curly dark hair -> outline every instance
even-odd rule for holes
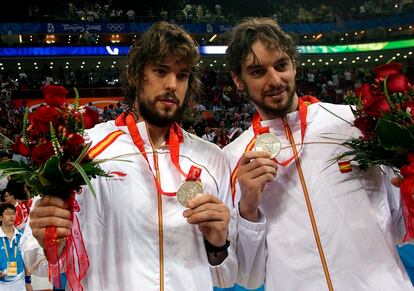
[[[154,24],[151,28],[141,35],[139,39],[134,42],[128,53],[126,60],[126,68],[124,72],[124,102],[128,105],[130,109],[133,109],[136,99],[142,88],[144,80],[143,72],[145,65],[151,62],[157,62],[165,60],[169,55],[176,55],[185,63],[189,65],[190,69],[189,85],[186,96],[186,99],[199,93],[201,88],[200,73],[198,62],[200,57],[197,44],[188,33],[178,26],[164,21],[161,21]]]
[[[291,36],[282,30],[275,20],[268,18],[248,18],[244,19],[233,28],[232,35],[226,52],[226,56],[230,71],[240,77],[241,71],[241,64],[251,52],[254,58],[256,58],[252,49],[252,45],[259,40],[272,47],[278,48],[287,54],[293,63],[296,63],[299,55],[296,43]]]

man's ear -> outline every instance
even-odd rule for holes
[[[236,86],[239,91],[244,91],[245,88],[244,83],[240,78],[241,77],[236,74],[232,72],[231,75],[232,78]]]

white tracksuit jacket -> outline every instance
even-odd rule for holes
[[[229,255],[221,265],[213,267],[209,265],[202,235],[197,226],[189,225],[183,215],[184,209],[175,198],[158,194],[154,180],[147,163],[133,143],[126,126],[118,126],[112,121],[97,126],[87,132],[94,145],[105,138],[109,133],[119,130],[126,132],[119,137],[96,158],[100,159],[135,153],[135,155],[121,157],[131,162],[117,161],[106,162],[101,165],[106,171],[114,172],[113,177],[92,179],[92,183],[97,195],[96,199],[85,186],[77,198],[81,209],[78,216],[91,265],[83,282],[84,290],[97,291],[105,290],[112,291],[160,291],[186,291],[213,290],[213,285],[223,287],[231,287],[236,279],[237,267],[233,245],[229,249]],[[193,135],[183,131],[184,142],[180,144],[180,166],[186,174],[192,165],[202,168],[201,179],[205,191],[218,197],[230,206],[229,173],[223,154],[218,147]],[[154,175],[158,175],[163,190],[167,192],[175,192],[184,179],[171,162],[168,145],[164,145],[155,152],[150,144],[145,123],[141,121],[138,125]],[[30,268],[42,259],[43,254],[34,238],[29,236],[25,239],[23,245],[25,263]],[[44,274],[46,269],[44,264],[38,264],[39,272]]]
[[[294,160],[285,167],[279,166],[277,176],[265,187],[260,209],[264,217],[260,223],[251,223],[238,216],[238,243],[239,283],[250,288],[256,288],[265,283],[265,289],[271,291],[317,291],[328,290],[345,291],[391,291],[414,290],[397,253],[396,246],[405,232],[401,212],[399,189],[390,186],[390,176],[386,176],[379,167],[374,167],[366,172],[360,171],[356,165],[352,165],[352,172],[341,173],[337,164],[329,166],[336,155],[348,150],[339,144],[349,137],[357,137],[361,134],[356,128],[325,110],[321,106],[341,117],[352,122],[353,117],[349,106],[317,103],[308,106],[307,125],[303,148],[299,153],[300,168],[303,172],[303,181],[307,188],[310,205],[308,210],[297,164]],[[270,126],[270,132],[281,138],[282,150],[277,158],[281,163],[293,155],[291,144],[285,132],[285,126],[282,118],[262,122],[262,126]],[[224,149],[233,172],[246,147],[254,136],[251,128]],[[298,152],[301,147],[301,139],[299,111],[287,114],[286,125],[291,129]],[[236,203],[240,198],[240,188],[236,182]],[[320,242],[320,249],[317,245],[317,236]],[[326,257],[323,265],[321,256]]]

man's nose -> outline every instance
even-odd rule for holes
[[[277,86],[281,83],[281,81],[280,72],[279,72],[275,69],[274,68],[270,68],[268,71],[268,75],[269,81],[272,85]]]
[[[169,91],[175,92],[177,88],[177,77],[173,74],[168,74],[166,77],[165,84],[165,88]]]

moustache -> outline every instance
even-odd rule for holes
[[[265,97],[267,95],[278,95],[285,91],[286,91],[290,88],[287,86],[278,86],[280,87],[275,88],[277,87],[271,87],[268,91],[267,89],[264,93]]]
[[[178,104],[180,103],[180,101],[178,97],[173,93],[165,93],[167,94],[160,95],[155,98],[155,101],[165,101],[172,102]]]

